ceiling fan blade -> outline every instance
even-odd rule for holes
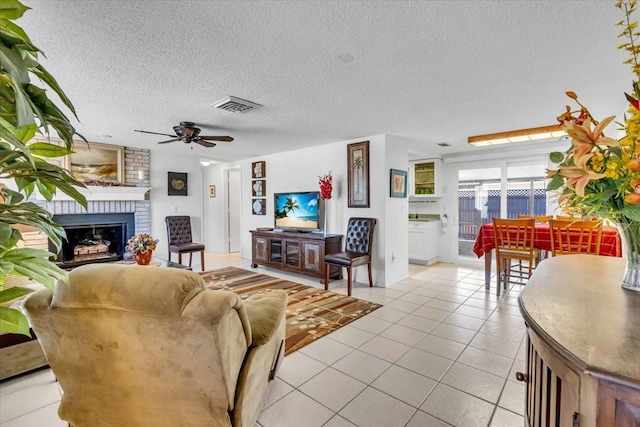
[[[138,132],[150,134],[160,135],[172,137],[175,137],[175,135],[168,134],[162,133],[153,132],[141,130],[135,130],[133,131]]]
[[[162,144],[169,143],[177,141],[179,141],[182,139],[178,138],[174,138],[172,139],[163,141],[159,141],[158,144]]]
[[[209,142],[200,139],[196,139],[198,140],[193,141],[200,145],[207,148],[212,148],[216,146],[217,144]]]
[[[215,141],[227,142],[231,142],[235,139],[229,136],[199,136],[200,139],[204,140]]]

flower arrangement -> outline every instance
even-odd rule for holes
[[[640,64],[638,56],[640,52],[640,34],[637,30],[637,22],[632,22],[631,17],[635,10],[636,0],[619,0],[614,5],[625,13],[625,18],[616,24],[624,28],[619,37],[629,39],[617,48],[630,52],[630,58],[623,63],[631,65],[636,78],[633,83],[633,95],[625,94],[629,105],[623,123],[619,123],[624,135],[618,140],[605,136],[604,130],[614,120],[615,116],[608,117],[599,122],[593,118],[587,107],[582,104],[574,92],[566,92],[567,96],[577,103],[580,108],[574,111],[568,105],[565,112],[557,118],[571,139],[571,146],[566,153],[555,152],[550,155],[551,162],[558,164],[558,169],[546,171],[550,180],[547,190],[561,190],[557,203],[566,212],[575,216],[590,217],[596,216],[616,224],[621,232],[628,255],[627,271],[622,285],[640,290],[640,85]]]
[[[139,233],[135,236],[131,237],[128,241],[127,246],[131,253],[135,255],[148,253],[148,251],[152,251],[156,249],[156,246],[159,240],[154,238],[148,234],[144,233]]]
[[[323,199],[331,199],[333,186],[332,185],[332,177],[331,172],[326,174],[318,177],[319,179],[319,185],[321,197]]]

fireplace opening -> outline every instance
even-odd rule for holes
[[[67,236],[54,262],[62,268],[71,268],[85,264],[100,262],[111,262],[121,260],[125,251],[128,236],[133,235],[135,226],[133,214],[79,214],[77,215],[56,215],[52,219],[64,228]],[[50,242],[50,250],[53,245]]]

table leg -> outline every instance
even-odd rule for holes
[[[494,250],[488,250],[484,255],[484,261],[485,283],[485,287],[488,291],[490,289],[491,269],[492,255],[492,251]]]

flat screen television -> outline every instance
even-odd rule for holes
[[[282,230],[306,232],[320,231],[322,227],[321,219],[323,214],[320,193],[316,191],[300,192],[274,193],[274,207],[275,227]]]

